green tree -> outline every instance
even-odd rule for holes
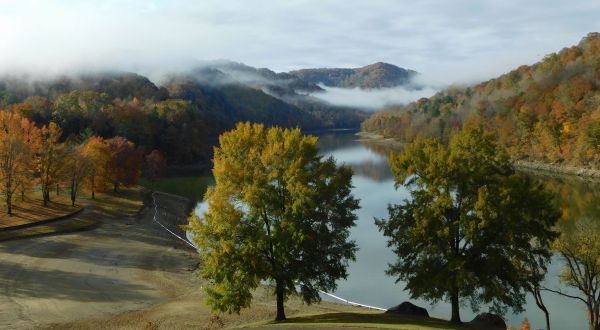
[[[349,167],[336,165],[334,158],[322,159],[318,154],[317,137],[302,135],[299,129],[266,128],[258,124],[241,123],[233,130],[220,136],[220,147],[215,149],[213,173],[217,184],[204,195],[210,208],[201,219],[192,219],[191,227],[196,233],[196,240],[203,264],[202,275],[211,281],[207,288],[209,304],[218,311],[237,312],[251,303],[251,292],[264,280],[274,281],[277,306],[276,320],[285,320],[284,301],[290,294],[299,293],[306,303],[320,301],[318,290],[335,290],[337,279],[346,278],[348,261],[355,258],[356,244],[349,239],[349,228],[355,224],[356,216],[354,211],[359,208],[358,201],[351,194],[352,171]]]
[[[497,147],[491,135],[485,134],[478,126],[467,126],[452,138],[447,147],[434,139],[419,140],[408,146],[401,154],[392,156],[390,162],[397,187],[403,185],[409,189],[411,198],[403,203],[389,207],[389,220],[376,219],[376,223],[389,239],[388,244],[399,258],[386,272],[406,283],[406,288],[413,298],[421,298],[436,302],[442,300],[450,301],[452,310],[451,322],[461,323],[459,310],[461,302],[470,301],[472,310],[477,310],[482,303],[491,305],[492,310],[503,313],[508,307],[521,312],[529,280],[541,278],[523,270],[528,267],[543,273],[551,255],[549,246],[556,233],[551,229],[560,216],[551,193],[528,177],[515,173],[504,151]]]

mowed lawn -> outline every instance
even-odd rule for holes
[[[117,192],[96,193],[96,198],[92,200],[89,192],[83,191],[77,199],[75,208],[71,206],[71,202],[67,192],[61,192],[57,197],[53,191],[51,197],[52,202],[46,207],[42,206],[41,193],[37,192],[27,196],[24,202],[19,199],[14,207],[14,215],[10,216],[4,212],[0,216],[2,223],[0,227],[0,241],[78,231],[91,229],[97,226],[101,217],[117,218],[134,217],[139,211],[143,204],[142,188],[138,186],[130,188],[124,188]],[[80,210],[85,206],[87,210],[72,217],[49,222],[42,221],[71,214]],[[26,224],[40,222],[41,223],[23,228],[11,229],[10,226]]]
[[[12,215],[7,214],[6,202],[0,203],[0,229],[10,227],[51,219],[67,215],[81,209],[81,205],[71,206],[71,202],[67,191],[62,190],[57,197],[55,192],[51,193],[51,201],[47,206],[43,206],[41,191],[34,191],[27,194],[23,201],[20,194],[16,194],[13,198],[13,206]]]
[[[449,329],[453,330],[470,329],[483,329],[479,326],[467,324],[459,325],[453,324],[446,320],[407,315],[387,314],[380,312],[366,312],[339,312],[294,316],[289,318],[284,322],[266,322],[249,324],[241,327],[242,328],[274,329],[279,328],[301,329],[310,328],[332,328],[336,329],[343,328],[367,328],[390,329],[417,330]]]

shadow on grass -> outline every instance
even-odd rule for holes
[[[35,299],[44,298],[63,300],[70,300],[82,302],[108,302],[131,301],[147,301],[152,298],[146,292],[151,289],[144,285],[130,282],[119,278],[89,273],[84,269],[80,269],[81,272],[74,272],[55,269],[42,269],[2,260],[0,264],[0,287],[10,291],[9,296]]]
[[[408,329],[477,329],[471,325],[466,324],[462,325],[456,325],[444,320],[417,316],[379,313],[368,313],[339,312],[335,313],[329,313],[303,316],[291,317],[287,321],[278,323],[273,322],[268,324],[269,326],[288,325],[293,327],[325,325],[335,327],[367,327],[404,329],[403,325]]]

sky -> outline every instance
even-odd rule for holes
[[[78,70],[124,70],[153,75],[185,69],[205,60],[227,59],[280,71],[311,67],[357,67],[379,61],[387,62],[422,73],[425,77],[442,84],[472,82],[492,78],[522,64],[532,64],[547,54],[575,44],[589,32],[599,30],[600,0],[507,0],[495,1],[473,0],[370,0],[366,1],[338,0],[213,0],[191,1],[112,0],[94,1],[52,0],[0,0],[0,72],[21,72],[45,74],[62,73]]]

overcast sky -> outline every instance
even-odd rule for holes
[[[132,0],[125,1],[23,0],[0,0],[0,71],[28,71],[50,73],[81,69],[115,69],[135,71],[147,74],[182,69],[200,60],[229,59],[260,67],[283,71],[306,67],[355,67],[381,61],[416,70],[444,83],[469,81],[490,78],[520,65],[533,63],[547,54],[575,44],[590,31],[600,30],[600,0],[500,0],[496,1],[468,0],[353,1],[349,0],[236,0],[168,1]]]

